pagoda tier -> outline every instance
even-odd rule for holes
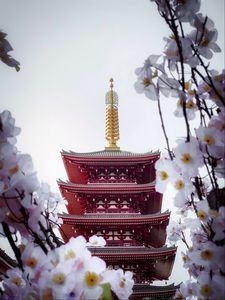
[[[169,247],[171,248],[164,247],[157,249],[153,248],[141,247],[115,247],[101,247],[90,248],[91,252],[95,255],[105,260],[109,268],[117,269],[121,267],[125,270],[134,271],[134,278],[136,283],[150,283],[155,280],[167,280],[171,273],[175,257],[176,251],[176,247]]]
[[[67,183],[59,180],[58,183],[62,196],[68,200],[68,204],[67,209],[70,214],[100,213],[130,213],[153,214],[160,212],[162,203],[162,195],[156,192],[155,191],[155,183],[137,184],[133,183],[123,184],[119,183],[111,184],[81,184]]]
[[[133,293],[129,299],[131,300],[148,299],[162,299],[170,297],[172,298],[174,296],[175,292],[179,287],[179,285],[176,286],[173,284],[166,286],[154,286],[146,284],[135,284],[133,289]]]
[[[150,152],[142,154],[137,154],[125,151],[111,151],[105,150],[101,151],[88,153],[79,153],[62,151],[61,153],[67,174],[70,182],[82,184],[93,183],[135,183],[142,184],[152,182],[155,180],[154,162],[159,158],[159,152]]]
[[[148,215],[134,214],[100,214],[72,215],[63,214],[59,216],[63,219],[62,231],[65,236],[69,237],[72,235],[76,236],[81,235],[85,236],[87,238],[93,235],[103,236],[106,241],[108,246],[143,246],[161,247],[165,244],[166,238],[166,228],[169,222],[170,212],[166,212],[162,214],[152,214]]]

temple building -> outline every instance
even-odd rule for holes
[[[133,293],[130,299],[160,299],[169,298],[173,296],[177,287],[173,285],[159,286],[151,285],[156,280],[168,280],[172,270],[177,248],[166,246],[166,228],[169,222],[170,215],[169,211],[161,212],[162,195],[155,191],[155,180],[156,176],[154,165],[160,156],[160,152],[136,153],[120,150],[117,144],[119,139],[118,104],[118,95],[113,89],[113,80],[110,79],[110,89],[106,95],[106,140],[107,144],[104,150],[90,153],[79,153],[62,151],[62,157],[69,181],[58,181],[59,188],[63,197],[68,200],[68,214],[61,215],[63,222],[61,229],[61,234],[66,243],[72,236],[82,235],[88,238],[93,235],[103,236],[106,241],[106,247],[95,247],[90,249],[94,254],[105,260],[109,268],[129,270],[134,273],[135,284]]]

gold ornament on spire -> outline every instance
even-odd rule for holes
[[[110,89],[106,94],[106,98],[105,96],[106,102],[106,126],[105,133],[107,144],[107,145],[104,150],[117,150],[121,149],[117,146],[117,142],[119,139],[119,130],[118,109],[118,97],[117,93],[113,90],[113,80],[111,77],[110,82]]]

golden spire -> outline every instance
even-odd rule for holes
[[[107,144],[107,145],[104,150],[117,150],[121,149],[117,146],[117,142],[119,139],[119,130],[118,109],[118,97],[117,93],[113,90],[113,80],[111,77],[110,82],[110,89],[106,94],[106,98],[105,96],[106,102],[106,126],[105,133]]]

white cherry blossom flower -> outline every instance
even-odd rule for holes
[[[6,271],[7,278],[4,279],[3,285],[7,295],[10,297],[8,298],[22,300],[25,298],[23,298],[25,291],[27,288],[27,283],[23,273],[22,272],[19,268],[14,268]]]
[[[198,174],[198,170],[203,164],[203,158],[197,142],[193,137],[190,142],[185,143],[183,142],[179,143],[177,147],[174,149],[175,157],[175,163],[180,167],[183,172],[192,177],[197,176]]]
[[[209,220],[210,216],[210,206],[209,208],[208,201],[206,200],[201,200],[203,201],[198,201],[196,204],[197,215],[200,221],[204,222],[205,223]]]
[[[86,241],[84,237],[83,236],[79,236],[75,238],[70,238],[69,242],[64,245],[61,246],[54,251],[52,258],[52,260],[56,263],[65,261],[65,262],[69,261],[72,265],[80,271],[84,268],[85,262],[89,260],[91,258],[91,254],[89,250],[86,247]]]
[[[109,282],[111,286],[112,291],[116,294],[119,299],[129,299],[129,297],[132,293],[132,289],[134,284],[133,275],[133,273],[129,271],[124,272],[122,269],[117,269],[119,270],[111,270],[109,274],[108,273],[109,278]]]
[[[25,270],[31,280],[32,279],[39,275],[38,274],[39,271],[44,264],[46,265],[48,261],[46,256],[43,251],[40,247],[34,247],[34,245],[33,244],[29,242],[26,246],[22,253],[22,254],[21,258],[26,269]]]
[[[75,276],[75,271],[72,270],[72,265],[67,261],[67,262],[63,261],[55,266],[52,266],[52,268],[48,270],[43,270],[41,274],[41,278],[39,280],[39,286],[41,287],[42,293],[42,298],[46,292],[46,290],[50,289],[53,297],[53,299],[65,299],[65,295],[70,293],[74,288],[76,286],[80,287],[79,286],[78,280],[76,274]]]
[[[155,187],[156,191],[161,193],[165,192],[167,185],[171,180],[171,179],[177,171],[176,168],[176,167],[172,161],[170,159],[162,157],[155,163],[156,175],[156,185]]]
[[[206,96],[211,100],[217,105],[219,106],[222,111],[224,111],[225,95],[224,91],[225,85],[225,70],[223,70],[221,74],[217,71],[213,70],[209,70],[209,73],[211,77],[206,76],[203,81],[200,82],[197,93],[202,97],[202,96]]]
[[[198,292],[197,283],[195,282],[191,282],[193,281],[189,280],[183,283],[181,283],[179,290],[183,296],[184,298],[184,299],[188,300],[192,300],[196,299],[196,297],[198,293],[196,292]]]
[[[178,97],[179,93],[180,84],[179,83],[176,79],[168,77],[166,74],[160,74],[158,82],[159,90],[164,96],[169,97],[169,96],[174,97]]]
[[[200,14],[197,14],[193,21],[193,25],[197,28],[191,32],[188,36],[193,42],[197,47],[198,50],[201,55],[207,59],[211,59],[213,55],[213,52],[221,52],[220,48],[216,43],[218,37],[218,33],[216,29],[214,28],[214,24],[212,20],[211,19],[207,17],[207,19]],[[206,25],[205,23],[206,20]]]
[[[214,127],[207,127],[199,126],[199,127],[196,131],[196,133],[197,137],[200,142],[202,152],[208,155],[208,154],[216,158],[223,158],[225,155],[225,151],[224,146],[225,146],[223,133],[221,133],[221,131]]]
[[[175,11],[176,15],[180,21],[185,22],[190,22],[193,18],[195,14],[199,11],[200,7],[200,0],[185,0],[181,1],[177,0],[176,2],[175,0],[176,9]]]
[[[136,92],[139,93],[144,93],[146,97],[152,100],[157,100],[158,98],[158,92],[156,87],[152,80],[153,76],[152,72],[148,77],[146,76],[140,76],[134,86],[135,86]]]
[[[202,230],[202,228],[199,223],[198,225],[193,228],[191,228],[191,230],[190,234],[193,245],[195,245],[195,248],[199,248],[199,244],[200,246],[203,242],[204,243],[208,241],[206,233]],[[187,225],[188,227],[188,224]]]
[[[106,270],[106,262],[101,259],[97,257],[93,256],[87,261],[86,262],[84,270],[81,277],[82,279],[81,283],[83,287],[83,295],[84,299],[99,299],[103,291],[102,285],[104,282],[104,273]]]
[[[164,53],[166,57],[170,63],[169,67],[173,72],[176,68],[176,63],[181,61],[181,56],[182,55],[180,55],[178,46],[174,36],[169,37],[171,38],[165,38],[166,42],[167,42],[165,48]],[[197,58],[193,55],[193,51],[191,45],[191,41],[189,37],[183,37],[185,38],[180,38],[180,41],[182,49],[182,53],[183,61],[184,63],[189,65],[192,67],[196,67],[199,63]]]
[[[204,267],[207,270],[216,270],[221,267],[221,269],[224,269],[225,262],[223,262],[224,258],[224,247],[220,246],[216,246],[213,242],[207,241],[207,242],[199,244],[198,243],[199,248],[192,251],[191,252],[189,256],[193,262],[194,261],[197,265]]]
[[[224,109],[220,109],[222,110],[218,113],[218,115],[212,117],[209,122],[208,127],[213,127],[217,129],[223,133],[225,133],[225,111]]]
[[[180,95],[179,99],[177,102],[177,107],[175,111],[174,110],[174,115],[178,117],[184,117],[183,105],[185,105],[186,113],[188,120],[192,120],[195,118],[195,114],[197,110],[197,106],[194,100],[194,92],[191,90],[187,90],[187,92],[185,93],[181,92]],[[188,85],[189,87],[189,84]]]
[[[170,221],[169,225],[167,227],[167,234],[168,238],[171,243],[175,243],[182,239],[182,235],[186,227],[183,223],[172,221]]]
[[[152,67],[163,72],[164,72],[164,68],[162,64],[157,63],[160,57],[160,55],[151,55],[145,60],[144,65],[145,66],[136,69],[135,72],[135,74],[139,77],[143,77],[147,76],[147,77],[152,74]]]
[[[162,70],[162,66],[156,63],[159,58],[159,56],[155,55],[151,55],[145,62],[143,67],[141,68],[137,68],[135,72],[138,77],[137,81],[134,86],[138,94],[139,93],[144,93],[146,97],[152,100],[157,100],[158,98],[158,91],[156,85],[154,81],[155,77],[157,80],[158,76],[158,72],[157,68]],[[154,71],[152,67],[156,68],[155,69]]]
[[[101,236],[94,235],[89,238],[89,243],[88,241],[87,246],[94,247],[103,247],[107,244],[106,243],[105,239]]]
[[[15,144],[16,141],[15,136],[17,136],[20,132],[20,128],[16,127],[15,126],[15,119],[13,118],[12,117],[10,112],[6,110],[0,114],[0,142],[8,142],[12,144]]]
[[[187,176],[178,175],[174,177],[172,182],[175,190],[177,192],[174,198],[174,202],[175,206],[179,207],[183,207],[188,201],[189,200],[188,198],[194,191],[195,190],[192,182],[188,176]]]
[[[198,285],[198,298],[201,299],[223,299],[224,297],[224,280],[220,275],[220,278],[219,279],[216,275],[211,278],[210,277],[208,273],[209,272],[201,271],[197,279]]]

